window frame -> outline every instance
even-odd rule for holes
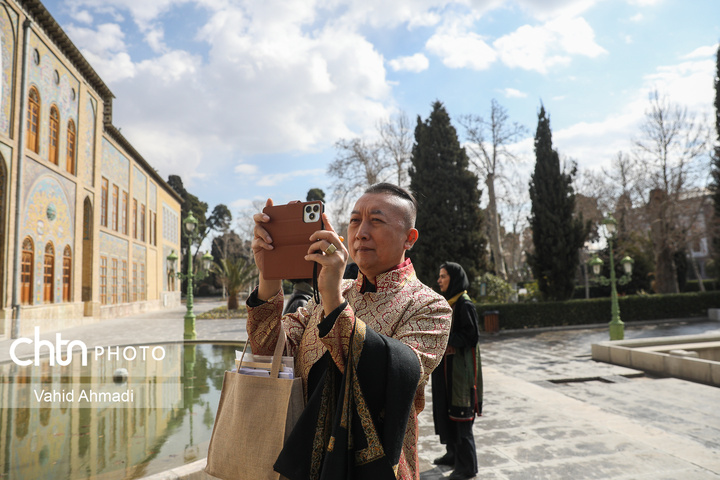
[[[121,215],[121,219],[120,223],[121,233],[127,236],[128,232],[128,217],[129,199],[128,192],[123,190],[122,192]]]
[[[100,222],[101,226],[106,227],[108,226],[108,209],[109,181],[106,177],[102,177],[101,184],[101,214]]]
[[[138,203],[136,198],[133,198],[133,220],[132,218],[133,224],[133,238],[136,239],[138,238]]]
[[[76,175],[76,168],[75,170],[76,163],[75,159],[76,153],[76,145],[77,133],[74,120],[70,119],[68,122],[67,130],[66,149],[66,169],[69,174]]]
[[[118,258],[111,258],[111,264],[110,277],[111,281],[110,286],[110,304],[118,304]]]
[[[118,185],[114,184],[112,186],[112,197],[111,226],[112,230],[118,231],[119,206],[119,189]]]
[[[62,292],[63,302],[71,302],[72,300],[71,294],[72,288],[72,252],[69,245],[66,245],[63,252],[63,269],[62,276],[63,290]]]
[[[107,305],[107,256],[100,256],[99,273],[100,281],[99,285],[100,301],[101,305]]]
[[[140,204],[140,241],[145,242],[146,240],[146,208],[145,204]]]
[[[40,123],[41,107],[41,100],[39,92],[35,86],[33,86],[29,89],[28,98],[28,106],[26,128],[26,132],[27,138],[26,147],[37,154],[39,154]]]
[[[60,132],[60,117],[59,110],[56,105],[52,104],[50,108],[49,118],[48,143],[48,160],[57,166],[59,166],[59,154]]]
[[[54,264],[55,256],[53,242],[48,242],[45,247],[43,262],[43,303],[54,303]]]
[[[21,304],[28,305],[33,303],[34,258],[34,243],[31,237],[28,236],[23,240],[21,258]]]
[[[121,303],[128,303],[128,264],[127,260],[122,260],[121,267]]]

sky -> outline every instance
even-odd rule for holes
[[[619,151],[630,152],[653,90],[700,115],[713,115],[715,56],[720,38],[720,3],[716,0],[224,0],[48,0],[43,3],[115,95],[112,122],[162,176],[181,175],[186,189],[209,204],[209,212],[216,204],[225,203],[236,217],[257,201],[272,197],[276,204],[305,199],[308,189],[321,188],[329,195],[334,187],[326,169],[338,153],[334,145],[339,139],[372,138],[379,123],[403,111],[415,125],[417,118],[427,119],[435,100],[443,103],[464,142],[458,118],[470,114],[488,117],[493,98],[506,110],[510,120],[527,127],[527,136],[516,145],[520,158],[516,174],[525,186],[534,162],[532,143],[541,103],[550,117],[554,146],[562,157],[575,160],[581,171],[608,168]]]

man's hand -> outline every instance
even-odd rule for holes
[[[264,262],[264,253],[274,248],[272,244],[272,239],[267,231],[262,225],[269,222],[270,218],[267,214],[260,212],[252,216],[255,223],[253,231],[253,239],[251,244],[255,260],[259,273],[259,277],[258,298],[263,301],[266,301],[275,295],[281,288],[282,280],[265,280],[263,276]],[[266,208],[273,205],[272,199],[268,199],[266,203]]]
[[[322,299],[325,317],[342,304],[344,300],[342,296],[341,286],[346,263],[349,255],[347,250],[340,238],[328,220],[327,214],[323,213],[324,224],[326,229],[317,231],[309,238],[313,243],[304,259],[318,263],[323,266],[318,276],[318,289]]]

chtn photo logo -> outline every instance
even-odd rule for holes
[[[40,339],[40,327],[35,327],[34,339],[23,337],[17,339],[11,344],[9,353],[13,362],[20,366],[41,365],[41,358],[42,348],[46,348],[49,355],[49,364],[54,367],[56,361],[60,366],[68,366],[72,361],[74,348],[78,348],[81,356],[83,366],[87,366],[88,356],[88,346],[80,340],[62,340],[61,333],[57,333],[54,345],[51,341]],[[159,361],[165,359],[165,349],[161,346],[137,346],[127,346],[122,349],[118,346],[95,346],[94,351],[95,361],[104,358],[118,360],[122,358],[128,361],[140,360],[145,361],[149,358]],[[18,358],[16,351],[19,344],[34,344],[34,360],[22,360]],[[67,352],[63,359],[63,351]]]

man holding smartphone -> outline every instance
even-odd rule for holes
[[[451,310],[445,299],[417,279],[411,262],[405,254],[419,238],[414,225],[418,203],[406,189],[382,182],[368,188],[353,207],[348,229],[348,251],[324,213],[324,229],[313,233],[305,260],[318,263],[321,267],[316,283],[321,299],[319,304],[313,300],[297,312],[283,316],[281,280],[268,280],[263,277],[264,258],[273,250],[273,241],[263,225],[272,220],[265,213],[256,214],[252,246],[259,271],[259,287],[249,298],[247,330],[253,353],[272,354],[281,327],[286,331],[291,356],[295,356],[295,370],[303,379],[307,405],[275,464],[275,470],[291,480],[329,478],[418,479],[417,434],[417,416],[424,407],[424,388],[430,374],[440,361],[445,350],[451,321]],[[355,280],[342,280],[349,255],[356,262],[360,273]]]

